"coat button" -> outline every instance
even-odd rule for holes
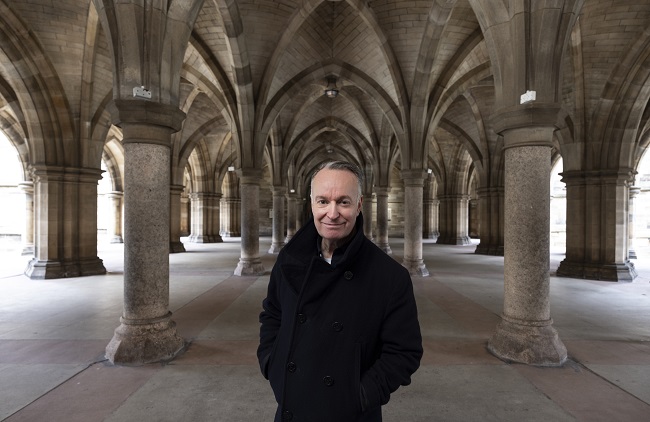
[[[342,331],[343,327],[343,324],[339,322],[334,322],[332,325],[333,330],[337,332],[338,332]]]
[[[293,362],[289,362],[287,365],[287,370],[290,372],[295,372],[297,368],[297,365]]]
[[[330,385],[331,387],[334,383],[334,381],[333,377],[329,376],[325,376],[323,379],[324,384],[329,387]]]
[[[288,411],[289,410],[284,410],[282,413],[282,420],[285,421],[289,421],[293,419],[293,415],[292,412]]]
[[[301,313],[297,315],[298,322],[301,324],[305,323],[307,319],[305,315]]]
[[[353,273],[350,271],[346,271],[344,274],[344,278],[347,280],[351,280],[353,277]]]

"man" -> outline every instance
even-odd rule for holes
[[[411,376],[419,366],[422,353],[421,337],[411,279],[407,270],[382,251],[364,236],[361,212],[362,173],[355,165],[344,162],[329,162],[320,166],[311,178],[311,202],[313,219],[298,231],[281,251],[273,268],[260,319],[260,344],[257,353],[263,375],[269,380],[278,404],[275,421],[322,422],[369,422],[382,421],[381,408],[400,385],[409,385]]]

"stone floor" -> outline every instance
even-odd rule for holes
[[[258,315],[269,277],[235,277],[231,274],[239,258],[237,241],[219,244],[185,244],[188,253],[170,255],[170,306],[180,334],[189,342],[186,352],[168,364],[115,368],[104,359],[104,349],[118,325],[122,307],[123,245],[101,245],[98,252],[108,271],[107,275],[57,280],[33,281],[21,275],[28,258],[8,249],[0,253],[0,421],[124,422],[195,421],[259,422],[272,420],[275,406],[271,390],[259,372],[255,356],[258,334]],[[636,264],[640,275],[633,283],[613,283],[551,277],[551,306],[555,326],[568,349],[570,359],[562,368],[540,368],[502,362],[486,351],[486,342],[499,321],[503,297],[503,257],[473,255],[474,246],[445,246],[424,242],[424,257],[431,276],[414,279],[425,348],[422,364],[410,386],[399,389],[384,410],[384,421],[650,421],[650,254],[640,251]],[[400,260],[403,249],[401,239],[390,239],[395,258]],[[562,251],[552,251],[551,267],[554,271],[562,257]],[[265,268],[271,269],[275,256],[263,254]],[[270,239],[261,239],[261,251],[268,250]]]

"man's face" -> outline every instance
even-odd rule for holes
[[[362,200],[359,191],[359,186],[356,176],[348,170],[341,170],[323,169],[317,173],[312,182],[311,204],[316,228],[322,238],[329,241],[336,241],[346,238],[353,230],[356,218],[360,214]]]

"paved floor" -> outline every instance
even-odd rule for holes
[[[99,254],[109,273],[102,276],[40,281],[21,276],[28,258],[7,250],[0,252],[0,420],[13,421],[119,422],[199,421],[258,422],[271,421],[275,406],[270,387],[259,373],[255,355],[258,333],[257,317],[269,277],[232,277],[240,253],[236,241],[217,244],[185,244],[188,253],[170,255],[170,307],[180,333],[190,344],[185,353],[166,365],[115,368],[104,359],[104,349],[118,324],[122,308],[122,245],[101,245]],[[636,263],[640,276],[632,283],[612,283],[551,277],[551,302],[554,325],[568,349],[570,359],[562,368],[540,368],[504,363],[486,351],[486,342],[499,321],[503,297],[503,257],[473,255],[474,246],[448,246],[424,243],[424,255],[431,277],[413,278],[426,350],[421,365],[410,386],[398,390],[384,409],[384,421],[650,421],[650,265],[642,252]],[[395,258],[400,259],[403,248],[400,239],[390,239]],[[552,271],[562,258],[562,252],[553,251],[551,258]],[[275,256],[263,255],[265,267],[271,269]],[[268,250],[270,239],[261,239],[260,251]]]

